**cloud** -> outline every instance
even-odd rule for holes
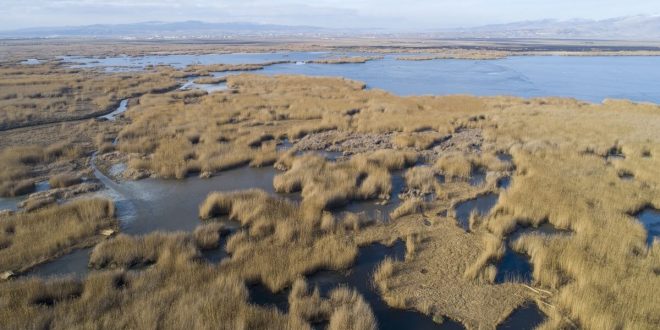
[[[101,23],[125,23],[147,21],[166,21],[199,20],[215,22],[246,21],[264,23],[352,28],[377,27],[420,29],[478,25],[547,18],[602,18],[643,13],[660,13],[660,0],[640,0],[624,2],[619,0],[557,0],[553,1],[541,0],[413,0],[406,1],[396,0],[328,0],[312,1],[290,0],[226,0],[222,1],[202,0],[114,0],[0,0],[0,14],[4,18],[0,23],[0,29],[8,29],[35,26],[48,26],[77,25]]]

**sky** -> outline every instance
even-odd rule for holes
[[[574,18],[597,19],[634,15],[660,15],[660,0],[442,0],[355,0],[349,1],[331,0],[311,1],[289,0],[95,0],[0,0],[0,30],[9,30],[30,27],[131,23],[149,21],[175,21],[196,20],[210,22],[247,22],[292,25],[307,25],[336,28],[387,28],[397,30],[423,30],[474,26],[550,18],[559,19],[570,19]]]

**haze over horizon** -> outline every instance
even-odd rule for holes
[[[660,2],[651,0],[640,0],[633,3],[624,3],[619,0],[589,0],[577,1],[559,0],[549,3],[544,0],[474,0],[454,1],[412,0],[403,5],[399,1],[385,0],[364,0],[351,2],[336,0],[308,1],[288,0],[273,1],[259,0],[234,0],[222,1],[200,0],[183,1],[173,0],[156,1],[150,0],[34,0],[29,2],[18,0],[0,0],[0,13],[4,17],[0,24],[0,30],[11,30],[25,28],[51,26],[73,26],[99,24],[120,24],[150,21],[164,21],[168,22],[192,20],[210,22],[248,22],[264,24],[306,25],[330,28],[382,28],[392,30],[408,31],[477,26],[543,19],[604,19],[624,16],[660,14]]]

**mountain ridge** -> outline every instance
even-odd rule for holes
[[[254,35],[258,36],[271,35],[289,36],[294,35],[355,35],[392,35],[425,36],[445,38],[460,38],[579,39],[660,40],[660,16],[646,15],[637,15],[594,20],[576,18],[567,20],[547,19],[520,21],[516,22],[468,27],[401,32],[381,28],[367,29],[330,28],[317,26],[265,24],[249,22],[229,22],[213,23],[193,20],[174,22],[149,21],[145,22],[120,24],[100,24],[80,26],[42,27],[26,28],[0,32],[0,37],[13,38],[103,37],[130,37],[179,38],[243,36]]]

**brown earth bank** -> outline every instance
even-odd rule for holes
[[[89,265],[99,269],[84,279],[17,279],[0,284],[0,314],[10,328],[56,327],[176,327],[193,324],[202,328],[309,328],[312,322],[327,321],[333,330],[359,323],[361,328],[375,328],[373,312],[358,293],[341,288],[322,298],[300,278],[320,270],[347,270],[354,264],[360,247],[376,242],[390,244],[399,239],[406,241],[406,259],[384,261],[374,274],[373,283],[389,306],[417,310],[436,319],[451,318],[471,329],[493,328],[525,302],[534,301],[547,317],[541,328],[652,329],[660,326],[657,310],[660,285],[660,246],[657,239],[648,246],[646,229],[633,215],[646,207],[660,208],[660,106],[612,100],[596,105],[571,99],[452,96],[399,97],[379,90],[366,90],[363,83],[337,78],[243,75],[227,77],[228,90],[210,94],[200,91],[169,91],[142,95],[117,122],[70,122],[0,132],[11,138],[2,144],[3,182],[18,182],[42,175],[58,186],[81,185],[72,171],[47,170],[55,164],[73,164],[81,172],[89,168],[90,153],[117,138],[97,159],[100,163],[127,162],[124,179],[144,177],[185,180],[192,175],[207,177],[241,166],[274,166],[280,170],[272,182],[277,193],[300,193],[301,200],[293,203],[258,190],[212,193],[200,205],[201,226],[194,233],[154,233],[143,236],[118,235],[94,246]],[[514,280],[494,281],[508,239],[520,225],[537,227],[548,223],[571,234],[561,235],[524,234],[513,241],[511,248],[530,257],[534,276],[529,284]],[[390,202],[394,172],[403,174],[405,188],[404,201],[385,219],[366,214],[332,211],[352,201]],[[288,313],[250,303],[246,287],[257,281],[275,293],[290,287]],[[471,214],[467,224],[461,224],[456,209],[460,203],[491,193],[500,194],[494,209],[486,214]],[[18,228],[4,231],[0,254],[38,239],[19,235]],[[38,219],[76,207],[73,202],[9,215]],[[223,241],[230,256],[217,264],[204,263],[199,254]],[[70,144],[80,148],[78,152],[51,150],[48,135],[78,139]],[[44,253],[29,253],[5,268],[11,271],[43,261]],[[217,221],[228,218],[239,222],[240,230],[231,234]],[[49,229],[53,237],[68,237],[54,221]],[[311,151],[342,152],[337,160]],[[505,190],[497,182],[509,176],[512,184]],[[470,182],[476,172],[484,173],[484,181]],[[634,179],[621,179],[624,172]],[[96,219],[83,213],[82,219]]]

